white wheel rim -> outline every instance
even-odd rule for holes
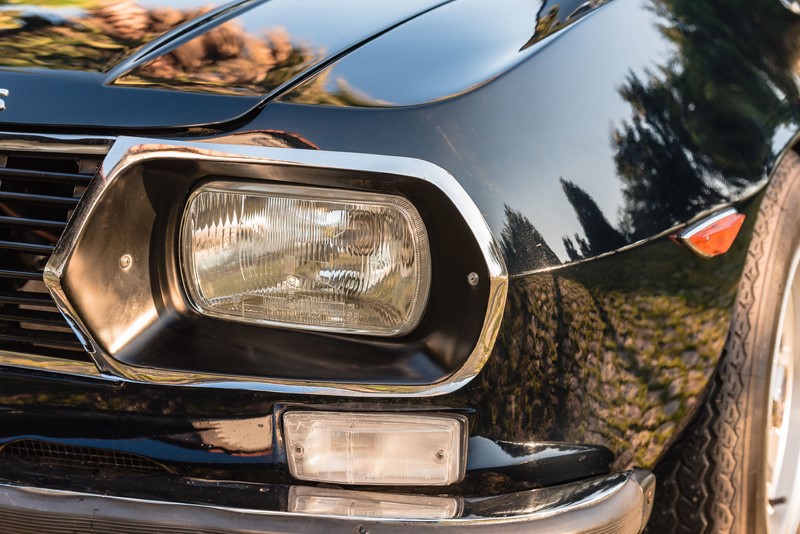
[[[800,283],[796,275],[800,254],[799,250],[793,259],[780,312],[770,377],[769,398],[767,420],[766,475],[767,515],[770,534],[796,534],[800,528],[800,362],[796,361],[800,356]]]

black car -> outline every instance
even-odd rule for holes
[[[383,0],[0,0],[0,533],[234,533],[331,531],[642,532],[798,532],[800,518],[800,322],[800,26],[800,4],[775,0]]]

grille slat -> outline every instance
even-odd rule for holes
[[[5,291],[0,291],[0,304],[18,304],[36,306],[56,307],[55,303],[49,295],[45,293],[21,292],[10,293]]]
[[[65,183],[69,183],[79,185],[88,185],[92,176],[78,174],[16,169],[0,168],[0,180],[44,181],[48,182]]]
[[[0,269],[0,278],[9,278],[27,280],[42,280],[43,272],[28,271],[20,270]]]
[[[29,218],[6,216],[0,216],[0,226],[7,227],[14,227],[37,228],[62,230],[66,227],[66,222]]]
[[[17,321],[25,323],[63,327],[65,323],[63,318],[59,313],[47,312],[37,310],[21,309],[18,308],[7,312],[0,307],[0,321]]]
[[[3,200],[45,205],[54,205],[74,207],[79,202],[79,198],[54,196],[47,195],[23,193],[0,191],[0,201],[5,201]]]
[[[42,272],[84,191],[88,185],[102,157],[94,148],[83,154],[77,146],[74,152],[43,152],[40,146],[28,152],[19,148],[4,149],[0,141],[0,349],[18,353],[92,362],[57,309],[43,282]]]
[[[33,243],[28,243],[0,240],[0,249],[16,251],[20,252],[37,254],[42,255],[47,254],[47,255],[51,254],[55,247],[52,245],[45,245]]]
[[[16,328],[5,325],[0,325],[0,340],[13,341],[66,349],[82,349],[82,346],[72,333],[66,333],[44,330]]]

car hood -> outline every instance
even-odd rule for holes
[[[224,2],[219,0],[173,0],[165,4],[154,0],[0,0],[0,89],[6,89],[5,108],[0,114],[0,127],[33,126],[132,129],[182,128],[227,122],[239,118],[365,42],[447,1],[443,0],[272,0]]]

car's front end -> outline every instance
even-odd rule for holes
[[[5,183],[40,184],[36,192],[9,191],[3,200],[14,228],[7,250],[45,261],[41,275],[32,263],[8,265],[5,274],[18,283],[3,295],[9,327],[2,334],[12,349],[5,352],[3,467],[2,526],[10,532],[39,532],[49,524],[86,531],[231,532],[360,529],[370,531],[431,528],[639,532],[653,507],[654,476],[643,470],[609,473],[612,454],[603,446],[539,440],[505,440],[476,433],[476,404],[457,392],[478,374],[491,355],[505,304],[508,280],[500,250],[474,204],[448,172],[426,162],[398,157],[124,137],[88,140],[28,134],[7,136]],[[96,176],[42,169],[46,164],[71,164],[102,156]],[[36,228],[37,221],[52,221],[57,209],[70,218],[55,246],[42,243],[55,229]],[[35,209],[49,202],[47,218],[32,218]],[[82,196],[55,196],[59,189],[82,190]]]
[[[363,532],[439,530],[640,533],[660,498],[660,527],[669,521],[674,487],[661,496],[652,473],[674,450],[682,431],[695,422],[722,358],[764,185],[797,134],[798,102],[774,95],[794,89],[796,66],[772,40],[757,41],[748,52],[720,40],[713,53],[698,53],[696,28],[730,15],[730,8],[696,13],[676,1],[657,9],[645,2],[431,1],[381,3],[310,0],[243,1],[206,6],[192,1],[164,7],[146,2],[12,2],[0,6],[0,257],[0,529],[4,532],[283,532],[333,530]],[[753,20],[729,20],[744,35],[794,35],[798,22],[776,1]],[[736,229],[713,259],[691,252],[691,237],[731,216]],[[697,85],[698,64],[715,74]]]

